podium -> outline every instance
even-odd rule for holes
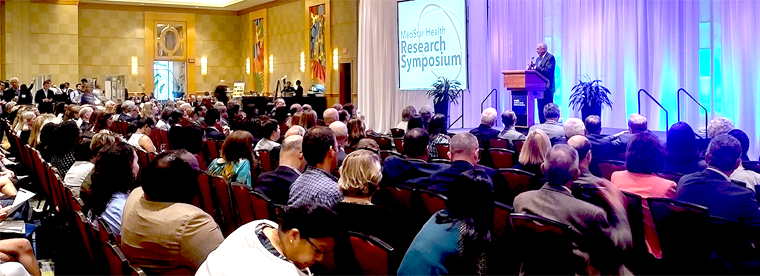
[[[511,109],[517,114],[517,121],[516,126],[523,127],[529,127],[533,125],[535,121],[535,99],[543,99],[544,91],[548,88],[550,84],[549,80],[536,71],[532,70],[507,70],[502,72],[504,76],[504,86],[511,92],[512,98]]]

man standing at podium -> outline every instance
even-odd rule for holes
[[[555,59],[553,55],[547,52],[547,46],[544,42],[537,45],[537,52],[538,56],[535,61],[531,60],[527,69],[536,71],[550,81],[550,87],[544,91],[543,99],[537,99],[537,107],[540,124],[545,122],[544,114],[541,112],[546,104],[553,102],[553,96],[555,88],[555,81],[554,77],[555,71]]]

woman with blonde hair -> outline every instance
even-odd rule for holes
[[[251,166],[253,159],[252,145],[253,143],[253,136],[248,131],[236,130],[228,136],[222,146],[221,153],[221,157],[213,160],[208,167],[208,172],[213,175],[220,176],[229,182],[236,182],[245,184],[251,188]]]
[[[154,120],[154,121],[158,121],[157,116],[155,105],[153,102],[147,102],[143,104],[140,114],[141,118],[150,118]]]
[[[551,143],[549,137],[544,131],[539,129],[529,132],[519,155],[518,163],[513,167],[519,169],[535,174],[538,179],[543,179],[544,176],[541,170],[541,165],[545,160],[547,154],[551,148]]]
[[[385,208],[373,205],[370,198],[379,188],[379,183],[382,178],[382,162],[379,155],[367,150],[357,150],[347,155],[340,168],[340,177],[337,183],[344,195],[344,200],[332,208],[344,222],[351,222],[348,230],[358,232],[377,237],[391,245],[395,245],[394,237],[396,233],[393,229],[393,213]]]
[[[46,124],[51,122],[55,123],[59,122],[58,118],[52,114],[47,113],[45,114],[41,114],[40,116],[36,117],[33,123],[28,141],[28,143],[32,148],[36,148],[39,142],[39,138],[41,130]]]

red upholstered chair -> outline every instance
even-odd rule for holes
[[[626,162],[614,160],[604,160],[598,162],[599,169],[602,177],[608,180],[610,180],[613,173],[617,171],[622,171],[626,170],[625,163]]]
[[[87,254],[84,259],[82,264],[87,266],[89,268],[95,267],[95,252],[92,251],[92,247],[93,241],[90,236],[90,226],[85,215],[81,211],[77,211],[72,213],[73,222],[76,228],[73,229],[74,233],[78,234],[76,238],[81,238],[81,245],[84,246],[84,250]]]
[[[515,235],[516,246],[512,247],[516,254],[522,262],[522,270],[526,273],[538,275],[560,275],[573,274],[577,271],[572,264],[574,259],[573,250],[573,241],[575,233],[570,226],[559,222],[538,216],[526,214],[510,214],[510,219]],[[551,265],[547,265],[546,260],[549,259],[554,260]]]
[[[252,196],[251,193],[253,190],[245,184],[236,183],[232,183],[231,185],[232,203],[235,208],[237,215],[237,228],[249,222],[256,220],[256,217],[252,200],[251,199]]]
[[[212,188],[214,189],[214,208],[222,220],[222,224],[219,224],[223,232],[226,236],[233,232],[236,228],[235,226],[237,219],[231,203],[231,197],[230,184],[226,182],[222,177],[212,176],[211,181]]]
[[[397,152],[389,150],[381,150],[380,153],[381,158],[384,160],[388,157],[391,156],[396,156],[400,158],[404,158],[404,156]]]
[[[447,208],[445,204],[447,199],[446,197],[440,194],[431,191],[418,189],[414,191],[422,206],[418,207],[419,210],[425,220],[429,219],[430,217],[438,211]]]
[[[533,187],[530,187],[531,181],[535,175],[529,172],[517,169],[511,168],[505,168],[503,169],[499,169],[499,172],[504,176],[506,180],[510,190],[513,196],[516,196],[523,192],[530,190]]]
[[[211,184],[211,176],[206,172],[200,172],[198,178],[199,189],[200,193],[199,196],[199,200],[196,206],[203,210],[213,217],[215,221],[218,225],[222,225],[223,220],[219,217],[217,215],[214,208],[214,197]]]
[[[503,148],[492,148],[488,150],[491,157],[493,163],[494,169],[509,168],[514,166],[513,160],[514,152],[510,150]]]
[[[404,143],[403,139],[394,138],[393,141],[397,152],[403,154],[404,154]]]
[[[523,146],[525,142],[525,140],[512,140],[515,152],[519,154],[520,153]]]
[[[209,165],[211,161],[215,159],[220,157],[220,155],[221,147],[223,143],[223,141],[210,140],[206,140],[204,143],[202,152],[206,158],[207,165],[208,163]]]
[[[670,180],[676,183],[678,183],[680,180],[684,175],[680,173],[672,172],[658,172],[654,174],[662,178]]]
[[[491,148],[508,149],[509,147],[509,140],[498,138],[492,138],[488,140],[490,147]]]
[[[405,132],[403,129],[397,128],[391,128],[391,136],[394,138],[403,138],[405,134]]]
[[[276,214],[275,210],[278,208],[277,205],[273,204],[269,198],[255,191],[250,191],[250,198],[252,203],[254,214],[257,220],[264,219],[272,219],[276,218]]]
[[[109,264],[114,263],[118,260],[120,264],[120,271],[110,274],[113,275],[125,275],[144,276],[148,275],[140,268],[136,266],[131,264],[120,249],[119,245],[112,241],[107,242],[107,249],[112,253],[107,257],[114,260],[109,260]]]
[[[489,272],[498,275],[507,275],[519,270],[520,262],[516,260],[516,257],[512,249],[514,246],[514,232],[509,217],[514,211],[513,207],[499,202],[494,202],[494,216],[492,238],[493,247],[494,249],[491,256],[501,261],[489,264]]]
[[[447,145],[436,145],[436,148],[438,152],[438,156],[441,158],[446,159],[450,159],[448,158],[449,146]]]
[[[376,137],[372,137],[378,144],[381,150],[387,150],[389,151],[393,149],[393,143],[391,139],[391,138],[386,137],[382,136],[378,136]]]
[[[689,274],[701,274],[702,270],[711,259],[711,251],[708,242],[702,242],[709,238],[708,223],[708,209],[703,206],[665,198],[646,198],[659,239],[662,252],[662,259],[666,266],[667,274],[684,271]],[[687,263],[691,265],[682,266]]]
[[[390,260],[389,256],[393,249],[391,246],[375,237],[349,231],[350,242],[354,253],[355,258],[361,271],[361,275],[390,275]]]
[[[386,208],[397,214],[404,215],[409,214],[412,210],[412,202],[414,189],[410,187],[402,185],[397,186],[399,187],[385,187],[378,190],[372,198],[372,203]]]
[[[268,151],[262,150],[258,150],[260,151],[257,151],[262,172],[265,172],[272,171],[275,169],[270,152]]]

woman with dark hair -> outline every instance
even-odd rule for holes
[[[217,249],[212,252],[198,270],[195,276],[228,275],[236,275],[243,271],[247,271],[259,275],[311,275],[310,266],[319,261],[335,248],[336,236],[340,235],[339,221],[336,214],[326,206],[308,204],[297,208],[286,207],[284,212],[279,216],[279,224],[268,220],[256,220],[240,227],[227,237]]]
[[[429,154],[429,158],[441,158],[448,159],[448,156],[440,156],[437,149],[437,145],[443,145],[448,147],[450,143],[450,138],[447,134],[447,124],[445,115],[441,114],[435,114],[431,119],[429,123],[427,131],[430,137],[430,141],[428,147]]]
[[[426,127],[423,119],[420,114],[415,114],[410,117],[410,118],[407,124],[407,131],[416,128],[420,128],[425,129]]]
[[[51,122],[44,125],[40,131],[40,135],[39,142],[35,148],[39,151],[41,155],[44,160],[50,160],[52,153],[52,146],[51,146],[56,128],[61,125],[56,123]]]
[[[97,227],[98,223],[97,218],[102,218],[116,235],[120,237],[121,227],[121,220],[125,204],[130,190],[134,188],[134,181],[139,170],[138,159],[137,155],[133,148],[119,140],[101,149],[96,158],[94,164],[95,164],[87,196],[84,196],[85,204],[84,209],[88,211],[89,222]]]
[[[491,238],[491,231],[493,219],[493,202],[494,198],[491,179],[486,172],[481,169],[476,169],[465,172],[456,178],[455,182],[462,185],[452,185],[446,205],[446,209],[439,211],[427,221],[410,246],[398,270],[398,275],[439,275],[443,274],[482,275],[487,274],[487,264],[488,248]]]
[[[95,110],[93,114],[94,121],[94,125],[91,131],[97,133],[105,130],[110,134],[110,128],[113,122],[113,115],[99,110]]]
[[[362,139],[366,138],[365,128],[364,124],[361,120],[356,118],[353,118],[349,120],[347,127],[348,127],[348,147],[354,150],[358,149],[357,145]]]
[[[664,164],[664,152],[659,139],[653,134],[649,132],[643,132],[635,135],[629,142],[626,152],[626,171],[622,171],[614,172],[611,177],[611,181],[614,186],[623,191],[629,192],[640,196],[644,199],[642,202],[645,227],[645,239],[650,253],[657,258],[662,258],[662,254],[652,218],[646,199],[650,197],[667,198],[674,198],[676,193],[676,183],[672,181],[656,176],[654,173],[662,171]]]
[[[275,142],[279,140],[281,132],[279,128],[279,124],[276,120],[272,119],[262,120],[259,135],[260,140],[259,140],[254,149],[254,153],[260,150],[270,151],[276,147],[280,147],[280,143]]]
[[[699,157],[699,152],[695,135],[693,130],[686,122],[677,122],[671,126],[667,134],[667,140],[665,154],[665,160],[664,171],[673,172],[683,174],[689,174],[701,171],[706,168],[706,164],[704,160]]]
[[[62,124],[54,130],[53,136],[51,142],[51,156],[50,161],[52,165],[58,169],[59,175],[66,175],[71,166],[75,163],[74,148],[79,138],[80,131],[75,122],[71,121]]]
[[[156,149],[152,141],[149,136],[151,133],[154,122],[152,118],[146,118],[142,118],[133,122],[133,124],[137,129],[135,133],[130,137],[127,143],[135,147],[136,148],[149,153],[155,153]]]
[[[738,140],[741,146],[742,150],[742,164],[739,165],[730,176],[731,180],[739,181],[745,184],[748,188],[756,192],[756,185],[760,185],[760,174],[757,173],[751,170],[746,169],[743,165],[744,162],[750,161],[747,153],[749,149],[750,143],[749,137],[746,133],[739,129],[733,129],[727,133]]]
[[[171,116],[174,111],[174,108],[170,107],[166,107],[166,109],[165,107],[161,113],[160,118],[160,119],[156,124],[156,128],[166,131],[170,131],[169,130],[171,126],[170,121]]]
[[[230,134],[222,145],[221,153],[221,157],[213,160],[208,167],[208,172],[214,175],[220,176],[229,182],[236,182],[245,184],[251,188],[251,163],[253,159],[252,149],[253,137],[249,132],[238,130]]]

